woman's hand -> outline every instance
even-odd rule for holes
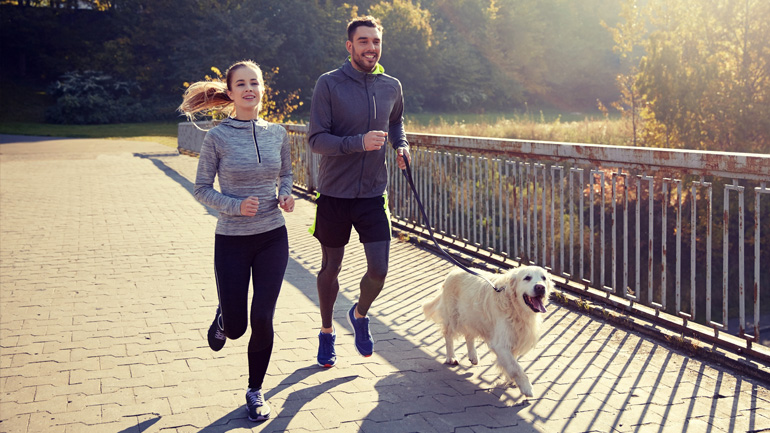
[[[280,207],[286,212],[292,212],[294,208],[294,201],[293,196],[289,195],[281,195],[278,197],[279,203],[279,207]]]
[[[253,196],[249,196],[241,202],[240,209],[241,215],[246,216],[255,216],[258,210],[259,206],[259,201],[257,197]]]

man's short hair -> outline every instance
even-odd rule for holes
[[[375,28],[381,32],[383,31],[383,28],[379,21],[375,17],[371,16],[361,16],[355,18],[348,23],[347,30],[348,40],[351,41],[355,32],[358,27],[365,26]]]

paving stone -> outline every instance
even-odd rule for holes
[[[770,386],[673,350],[656,341],[553,303],[548,306],[539,344],[519,361],[535,387],[535,398],[524,398],[516,387],[503,384],[492,353],[478,341],[479,366],[468,365],[464,346],[458,345],[461,366],[443,365],[444,340],[437,325],[424,320],[421,305],[434,297],[451,265],[440,257],[406,242],[392,241],[390,270],[385,288],[369,312],[376,353],[367,359],[354,352],[352,333],[344,315],[357,298],[365,255],[354,232],[340,274],[341,291],[334,309],[338,364],[329,370],[315,366],[319,320],[315,279],[322,261],[318,242],[306,232],[313,220],[314,206],[298,192],[296,211],[285,216],[290,239],[290,258],[276,312],[274,349],[264,388],[274,416],[263,424],[249,423],[243,406],[247,379],[246,337],[230,342],[216,354],[207,347],[206,335],[217,301],[212,265],[215,213],[198,203],[190,194],[198,160],[157,144],[103,140],[46,140],[0,145],[0,430],[12,432],[280,432],[464,432],[514,431],[518,432],[759,431],[770,428]],[[56,212],[38,212],[41,205]]]

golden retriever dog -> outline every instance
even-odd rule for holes
[[[438,297],[423,306],[425,317],[438,323],[442,328],[446,343],[446,364],[457,365],[454,350],[454,338],[465,336],[469,360],[474,365],[478,364],[478,357],[475,346],[475,338],[480,337],[497,356],[497,365],[506,376],[508,385],[514,380],[524,396],[533,397],[532,385],[517,360],[534,347],[539,339],[539,327],[546,309],[544,305],[553,287],[550,276],[546,270],[537,266],[525,266],[512,269],[502,274],[483,273],[502,292],[497,292],[483,279],[457,268],[448,274]]]

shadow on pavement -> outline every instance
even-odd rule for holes
[[[163,417],[160,416],[140,422],[138,425],[127,428],[116,433],[130,433],[139,432],[139,433],[147,431],[149,428],[159,421]]]
[[[30,143],[46,141],[61,140],[67,140],[68,138],[51,137],[43,136],[32,136],[18,135],[0,134],[0,145],[4,144],[15,143]]]
[[[148,159],[162,172],[185,189],[192,197],[194,189],[194,182],[192,182],[180,174],[173,168],[169,166],[159,158],[172,156],[173,157],[179,156],[177,153],[169,154],[134,153],[134,156],[144,159]],[[218,212],[211,208],[200,203],[199,204],[204,207],[209,214],[215,217],[218,217]]]
[[[722,412],[715,410],[718,399],[734,398],[733,409],[737,410],[741,389],[751,387],[752,411],[765,401],[757,396],[758,386],[739,378],[734,389],[703,387],[701,374],[694,373],[687,358],[656,341],[636,335],[552,302],[544,321],[540,344],[521,359],[523,368],[535,386],[535,398],[524,399],[517,389],[504,386],[494,365],[494,355],[485,347],[481,347],[479,365],[470,367],[466,358],[457,367],[442,364],[443,338],[437,327],[423,319],[421,305],[433,296],[451,265],[439,256],[393,239],[387,285],[373,306],[370,325],[375,341],[375,354],[385,360],[353,356],[343,347],[344,360],[330,371],[314,366],[314,359],[292,360],[302,365],[265,396],[286,399],[281,411],[259,428],[263,431],[285,431],[294,417],[312,401],[327,393],[342,407],[334,413],[339,424],[356,422],[364,432],[420,431],[425,432],[454,431],[458,429],[512,429],[523,432],[546,431],[553,427],[562,431],[610,431],[624,425],[624,431],[659,431],[676,417],[682,431],[720,431]],[[320,263],[320,246],[301,223],[288,217],[291,256],[286,281],[296,287],[316,308],[303,314],[317,315],[316,271]],[[338,346],[352,344],[352,331],[344,316],[358,296],[358,284],[367,261],[354,231],[339,278],[341,287],[334,313]],[[256,425],[248,421],[242,406],[202,430],[209,433]],[[191,183],[160,160],[152,160],[159,169],[191,192]],[[335,377],[317,385],[300,384],[305,380],[323,370]],[[294,344],[315,348],[317,329],[312,328],[306,338]],[[677,383],[693,383],[689,400],[678,395]],[[357,382],[357,391],[336,388],[357,378],[371,381],[371,389],[366,382]],[[696,397],[714,399],[710,411],[704,413]],[[356,394],[369,392],[376,395],[356,400]],[[367,373],[341,377],[346,371]],[[723,375],[712,368],[708,374]]]
[[[319,368],[310,367],[297,370],[272,389],[265,393],[265,399],[269,402],[271,398],[283,393],[290,392],[285,398],[287,402],[283,407],[280,413],[272,413],[270,419],[258,424],[249,420],[244,405],[234,410],[202,429],[200,433],[218,433],[243,428],[252,428],[257,426],[267,431],[285,431],[291,421],[302,408],[306,404],[334,388],[355,379],[358,376],[339,377],[317,385],[300,388],[293,387],[315,373],[324,371]]]

